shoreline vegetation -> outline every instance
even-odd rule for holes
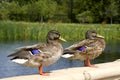
[[[33,22],[35,23],[29,22],[23,22],[7,21],[0,21],[0,42],[3,41],[27,41],[31,40],[40,41],[44,41],[47,33],[48,31],[53,29],[57,30],[61,33],[62,37],[63,37],[68,41],[78,41],[84,39],[85,33],[87,30],[92,29],[96,30],[98,33],[105,37],[106,41],[110,41],[114,39],[115,40],[120,40],[120,24],[84,24],[68,23],[41,23],[35,22],[37,23]]]

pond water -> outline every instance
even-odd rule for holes
[[[34,41],[26,42],[19,42],[15,41],[17,42],[1,42],[0,45],[0,78],[3,78],[15,76],[25,75],[36,74],[38,73],[38,69],[36,68],[25,67],[12,62],[11,62],[7,56],[8,55],[13,52],[14,52],[15,48],[28,45],[34,44],[38,43]],[[115,44],[111,45],[107,45],[106,49],[105,50],[102,55],[101,55],[97,58],[93,60],[92,61],[93,64],[107,62],[113,61],[120,58],[120,42],[116,42]],[[49,71],[61,69],[67,68],[78,67],[83,66],[83,62],[82,61],[72,60],[73,61],[66,59],[62,58],[54,64],[43,68],[44,71]],[[64,48],[72,44],[72,42],[70,43],[62,43]]]

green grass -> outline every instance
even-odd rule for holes
[[[105,25],[99,24],[76,24],[60,23],[36,23],[24,22],[20,22],[4,21],[0,21],[0,41],[19,41],[19,40],[21,41],[30,40],[45,41],[46,35],[48,31],[53,29],[58,30],[61,34],[61,36],[65,38],[68,41],[78,41],[82,39],[84,39],[85,33],[87,30],[92,29],[96,30],[97,32],[105,37],[106,41],[116,40],[120,40],[120,25],[118,24],[103,24]]]

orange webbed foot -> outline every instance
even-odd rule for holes
[[[44,73],[40,73],[40,75],[45,76],[49,76],[49,72],[42,72]]]
[[[92,65],[86,65],[86,67],[97,68],[98,68],[98,66]]]

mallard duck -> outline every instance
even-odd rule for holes
[[[90,60],[95,58],[99,56],[103,51],[105,48],[105,42],[104,37],[98,34],[97,34],[95,30],[88,30],[86,33],[85,37],[87,37],[85,39],[70,46],[66,48],[65,47],[64,54],[63,53],[62,57],[71,59],[72,60],[80,60],[84,61],[84,66],[93,67],[98,67],[93,65],[92,65],[90,61]]]
[[[58,42],[58,39],[65,41],[66,41],[65,39],[61,38],[60,34],[56,30],[52,30],[50,31],[49,31],[46,37],[47,38],[46,40],[47,42],[42,44],[38,44],[30,46],[20,47],[16,52],[9,55],[8,56],[8,57],[12,57],[11,61],[25,66],[34,67],[39,67],[39,74],[42,75],[47,75],[49,74],[42,71],[42,66],[46,66],[50,65],[54,63],[58,60],[59,60],[61,56],[63,53],[63,49],[62,45]]]

